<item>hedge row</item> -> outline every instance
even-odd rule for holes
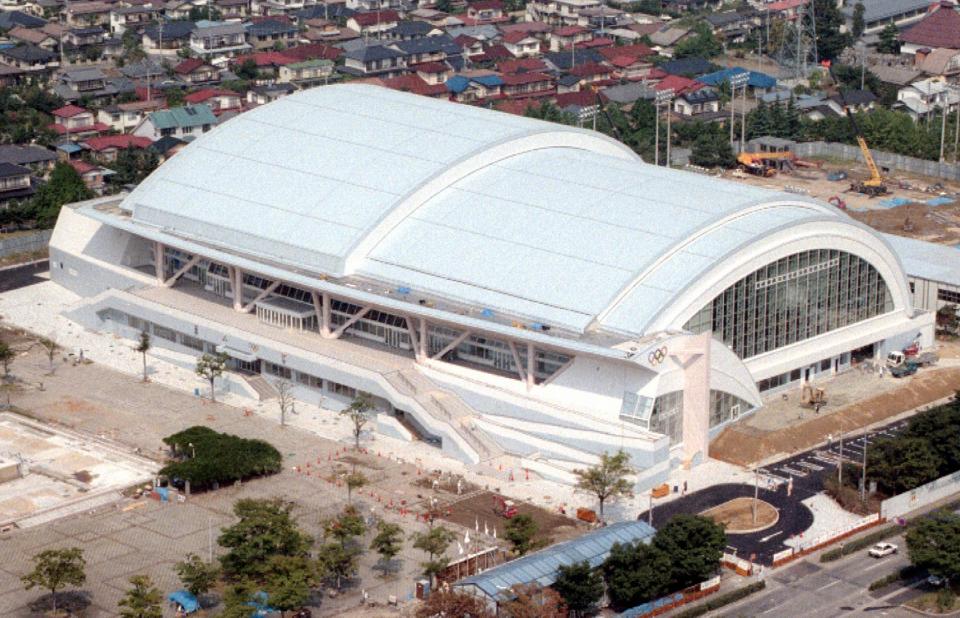
[[[686,610],[676,615],[676,618],[695,618],[706,614],[722,607],[738,601],[764,589],[765,587],[765,581],[761,580],[738,589],[711,598],[704,603],[692,608]]]
[[[159,473],[171,479],[177,478],[190,481],[191,490],[209,489],[215,484],[228,484],[236,481],[279,472],[282,466],[282,456],[278,450],[264,440],[243,438],[229,434],[220,433],[206,427],[195,426],[163,439],[165,443],[173,448],[175,453],[182,458],[163,467]]]
[[[919,575],[921,570],[917,566],[909,565],[887,575],[871,583],[868,588],[871,591],[878,590],[901,580],[907,580]]]
[[[870,546],[876,543],[900,534],[903,532],[903,528],[897,525],[893,525],[875,531],[863,537],[847,542],[843,545],[822,553],[820,557],[820,562],[830,562]]]

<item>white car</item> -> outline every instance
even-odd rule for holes
[[[878,543],[871,548],[868,552],[871,557],[880,558],[897,553],[898,549],[897,545],[890,543]]]

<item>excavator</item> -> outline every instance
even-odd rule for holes
[[[798,158],[795,153],[788,151],[781,151],[777,152],[742,152],[736,157],[742,171],[762,177],[771,177],[775,175],[779,168],[791,171],[798,167],[819,167],[823,164]]]
[[[862,181],[856,181],[851,184],[850,190],[859,193],[872,197],[888,194],[888,189],[878,167],[875,162],[867,144],[853,114],[849,109],[842,87],[833,72],[831,64],[828,60],[821,63],[829,72],[832,82],[838,85],[838,91],[845,114],[849,122],[870,173],[870,178]]]

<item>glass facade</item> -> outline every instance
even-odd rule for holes
[[[671,446],[681,442],[683,431],[683,391],[672,391],[658,396],[655,400],[625,391],[620,415],[621,419],[669,437]],[[736,419],[754,409],[749,403],[731,394],[722,391],[710,390],[710,417],[709,426],[713,428],[722,423]]]
[[[691,318],[683,328],[696,334],[711,332],[742,358],[749,358],[891,311],[893,307],[892,296],[884,280],[872,265],[857,256],[838,250],[821,249],[802,252],[788,256],[757,270],[726,289]]]

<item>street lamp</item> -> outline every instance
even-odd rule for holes
[[[663,103],[667,103],[669,108],[669,104],[674,95],[674,90],[670,88],[656,91],[654,103],[656,111],[655,120],[655,165],[659,166],[659,128],[660,108]],[[668,157],[667,164],[669,167],[669,151],[670,141],[669,129],[670,116],[668,112],[668,122],[667,145]]]
[[[729,82],[731,91],[730,106],[731,117],[730,118],[730,141],[732,145],[734,141],[735,108],[734,103],[738,87],[742,89],[742,103],[743,119],[741,129],[741,139],[739,151],[743,152],[743,140],[745,136],[745,99],[746,87],[749,80],[749,73],[745,72],[741,72],[731,76]]]

